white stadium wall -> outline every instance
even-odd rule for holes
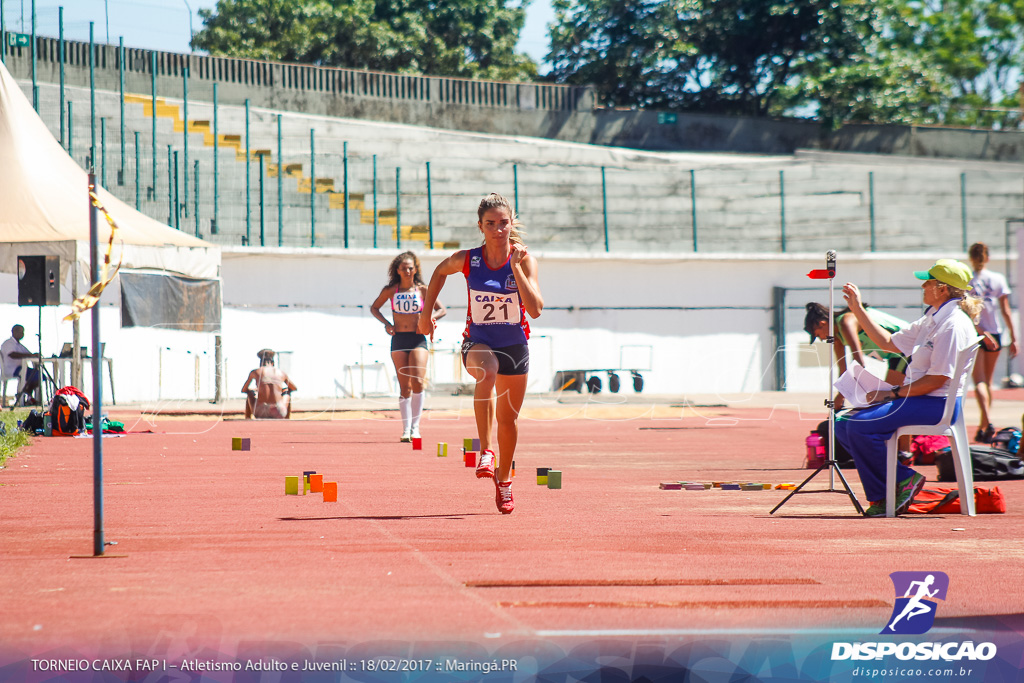
[[[530,392],[550,392],[557,370],[641,369],[644,394],[731,395],[773,390],[778,380],[772,308],[774,287],[786,288],[785,343],[785,390],[806,392],[823,390],[828,378],[824,344],[809,345],[802,329],[803,303],[813,300],[828,304],[827,282],[807,279],[808,270],[824,267],[824,254],[620,256],[599,257],[538,252],[546,311],[532,323]],[[236,398],[260,348],[273,347],[305,397],[343,397],[353,393],[386,396],[395,391],[388,337],[368,309],[386,280],[386,269],[395,251],[225,249],[223,254],[223,351],[225,362],[224,396]],[[215,334],[120,327],[117,290],[106,292],[101,311],[106,354],[113,359],[118,402],[213,399]],[[835,293],[836,309],[842,307],[841,284],[851,280],[865,289],[865,299],[908,320],[920,315],[920,296],[911,272],[928,266],[937,258],[964,254],[839,254]],[[467,305],[463,277],[451,276],[441,296],[450,314],[439,323],[431,371],[434,383],[449,384],[469,380],[456,360]],[[17,277],[0,274],[0,308],[4,335],[15,322],[26,327],[26,345],[35,350],[38,309],[17,307]],[[42,310],[43,354],[54,355],[71,336],[71,325],[61,321],[67,305]],[[1016,262],[997,252],[990,266],[1017,281]],[[425,252],[420,255],[426,277],[448,252]],[[621,373],[622,393],[634,392],[629,372]],[[82,324],[81,344],[89,344],[90,327],[87,319]],[[1006,375],[1005,359],[1000,360],[996,378]],[[608,398],[607,374],[599,372]],[[71,301],[65,289],[61,301]]]

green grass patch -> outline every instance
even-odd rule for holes
[[[30,442],[30,435],[17,427],[17,420],[23,420],[29,413],[28,409],[23,410],[5,411],[0,412],[0,420],[6,428],[6,434],[0,435],[0,466],[4,466],[8,458],[16,454],[18,450]]]

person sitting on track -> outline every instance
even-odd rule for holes
[[[255,417],[261,419],[289,419],[291,414],[291,392],[295,391],[296,387],[285,372],[275,366],[275,352],[270,349],[263,349],[256,354],[260,360],[260,366],[250,372],[242,390],[246,395],[245,419],[251,419]],[[249,387],[255,382],[255,389]]]
[[[484,237],[484,245],[468,250],[460,250],[440,263],[432,275],[423,306],[424,312],[431,311],[447,276],[462,272],[466,278],[469,296],[467,320],[462,348],[463,364],[475,379],[474,410],[481,450],[476,475],[480,478],[493,478],[496,488],[495,503],[502,514],[510,514],[514,508],[511,486],[511,469],[518,438],[518,418],[526,392],[529,357],[528,343],[529,327],[526,315],[537,318],[543,310],[543,301],[538,282],[538,264],[521,239],[518,218],[510,202],[499,194],[489,194],[478,205],[478,227]],[[424,334],[433,333],[435,322],[431,316],[420,314],[419,331]],[[497,423],[498,469],[494,469],[493,434],[495,419]]]

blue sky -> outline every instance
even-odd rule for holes
[[[107,42],[107,37],[115,45],[123,35],[126,46],[187,53],[190,30],[198,30],[203,26],[198,14],[199,9],[216,7],[216,0],[36,0],[37,31],[42,34],[57,36],[58,8],[64,6],[65,37],[88,41],[90,21],[94,22],[94,35],[97,42]],[[533,0],[527,11],[527,20],[518,48],[541,63],[547,47],[547,24],[553,20],[554,14],[549,0]],[[25,32],[30,32],[32,0],[0,0],[7,30],[19,32],[24,21]]]

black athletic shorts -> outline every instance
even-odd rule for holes
[[[498,362],[498,375],[527,375],[529,370],[529,349],[527,343],[491,349],[496,355]],[[471,340],[464,340],[462,347],[462,356],[464,364],[468,353],[472,347],[479,343]]]
[[[410,351],[417,348],[427,348],[427,341],[425,335],[414,332],[395,332],[392,337],[391,346],[391,351]]]

